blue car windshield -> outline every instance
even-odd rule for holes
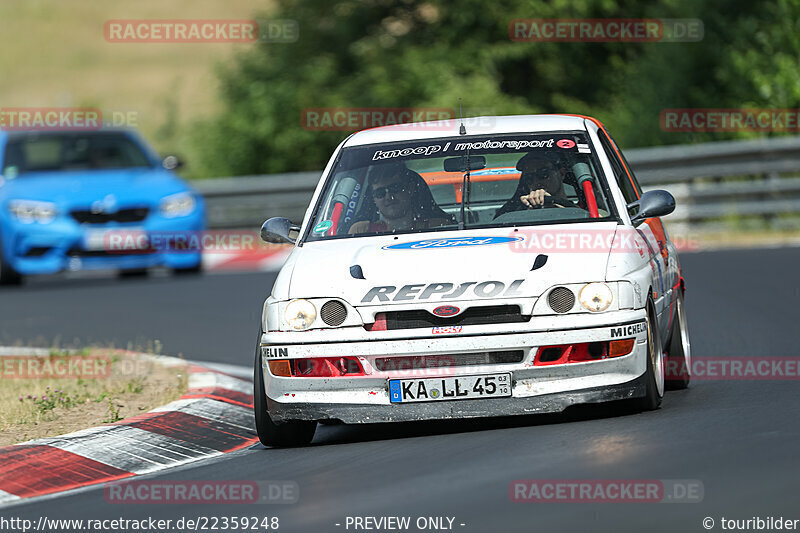
[[[120,169],[152,166],[142,148],[122,132],[82,132],[80,133],[29,133],[9,136],[3,157],[2,174],[9,178],[31,172],[74,171],[105,169]]]

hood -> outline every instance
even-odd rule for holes
[[[87,171],[26,173],[12,180],[6,179],[0,190],[0,196],[6,199],[20,199],[56,202],[59,206],[70,208],[89,205],[94,201],[106,199],[111,194],[115,202],[125,205],[152,205],[162,197],[187,190],[187,186],[169,171],[149,168],[141,168]]]
[[[429,302],[441,300],[450,301],[475,299],[538,296],[553,285],[604,280],[608,257],[616,228],[616,222],[589,223],[554,225],[536,228],[499,228],[390,236],[361,237],[326,241],[308,242],[294,251],[286,267],[292,269],[287,294],[279,290],[274,293],[276,297],[300,298],[321,297],[340,298],[356,306],[383,304],[407,304],[414,299]],[[608,236],[608,246],[595,244],[590,251],[558,248],[553,240],[548,241],[542,236],[560,234],[579,235],[587,231],[593,234],[599,232]],[[364,279],[356,279],[350,270],[355,265],[359,266]]]

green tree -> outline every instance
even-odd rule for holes
[[[297,20],[301,32],[297,43],[262,43],[242,54],[220,71],[223,114],[197,128],[196,139],[206,157],[201,166],[203,175],[233,175],[321,169],[346,132],[308,131],[301,126],[301,113],[306,108],[335,107],[457,107],[458,97],[463,98],[465,114],[587,113],[606,122],[624,147],[714,139],[725,135],[668,133],[660,130],[659,115],[663,108],[698,107],[797,107],[800,100],[800,42],[798,1],[755,2],[712,0],[672,0],[644,3],[631,0],[501,0],[494,2],[459,0],[392,1],[388,0],[281,0],[268,18]],[[702,42],[678,43],[545,43],[513,42],[508,35],[509,22],[519,18],[700,18],[706,26]]]

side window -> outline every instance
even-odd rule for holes
[[[636,190],[630,180],[618,157],[610,140],[602,130],[598,130],[598,135],[604,150],[609,159],[617,182],[625,199],[626,203],[630,203],[638,199],[638,195]]]
[[[642,191],[641,187],[631,166],[625,157],[623,152],[613,138],[609,132],[608,137],[611,143],[617,150],[625,166],[628,170],[633,180],[634,186],[639,196],[641,196]]]

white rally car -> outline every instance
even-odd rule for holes
[[[260,230],[267,242],[289,242],[295,245],[265,302],[255,360],[255,415],[260,442],[274,447],[310,443],[318,422],[370,423],[556,412],[575,404],[625,400],[642,410],[658,408],[666,387],[684,388],[689,382],[690,346],[683,303],[684,286],[676,251],[659,218],[674,210],[674,199],[666,190],[643,193],[624,157],[602,124],[593,118],[568,114],[477,118],[383,127],[353,134],[335,149],[299,228],[284,218],[270,218]]]

